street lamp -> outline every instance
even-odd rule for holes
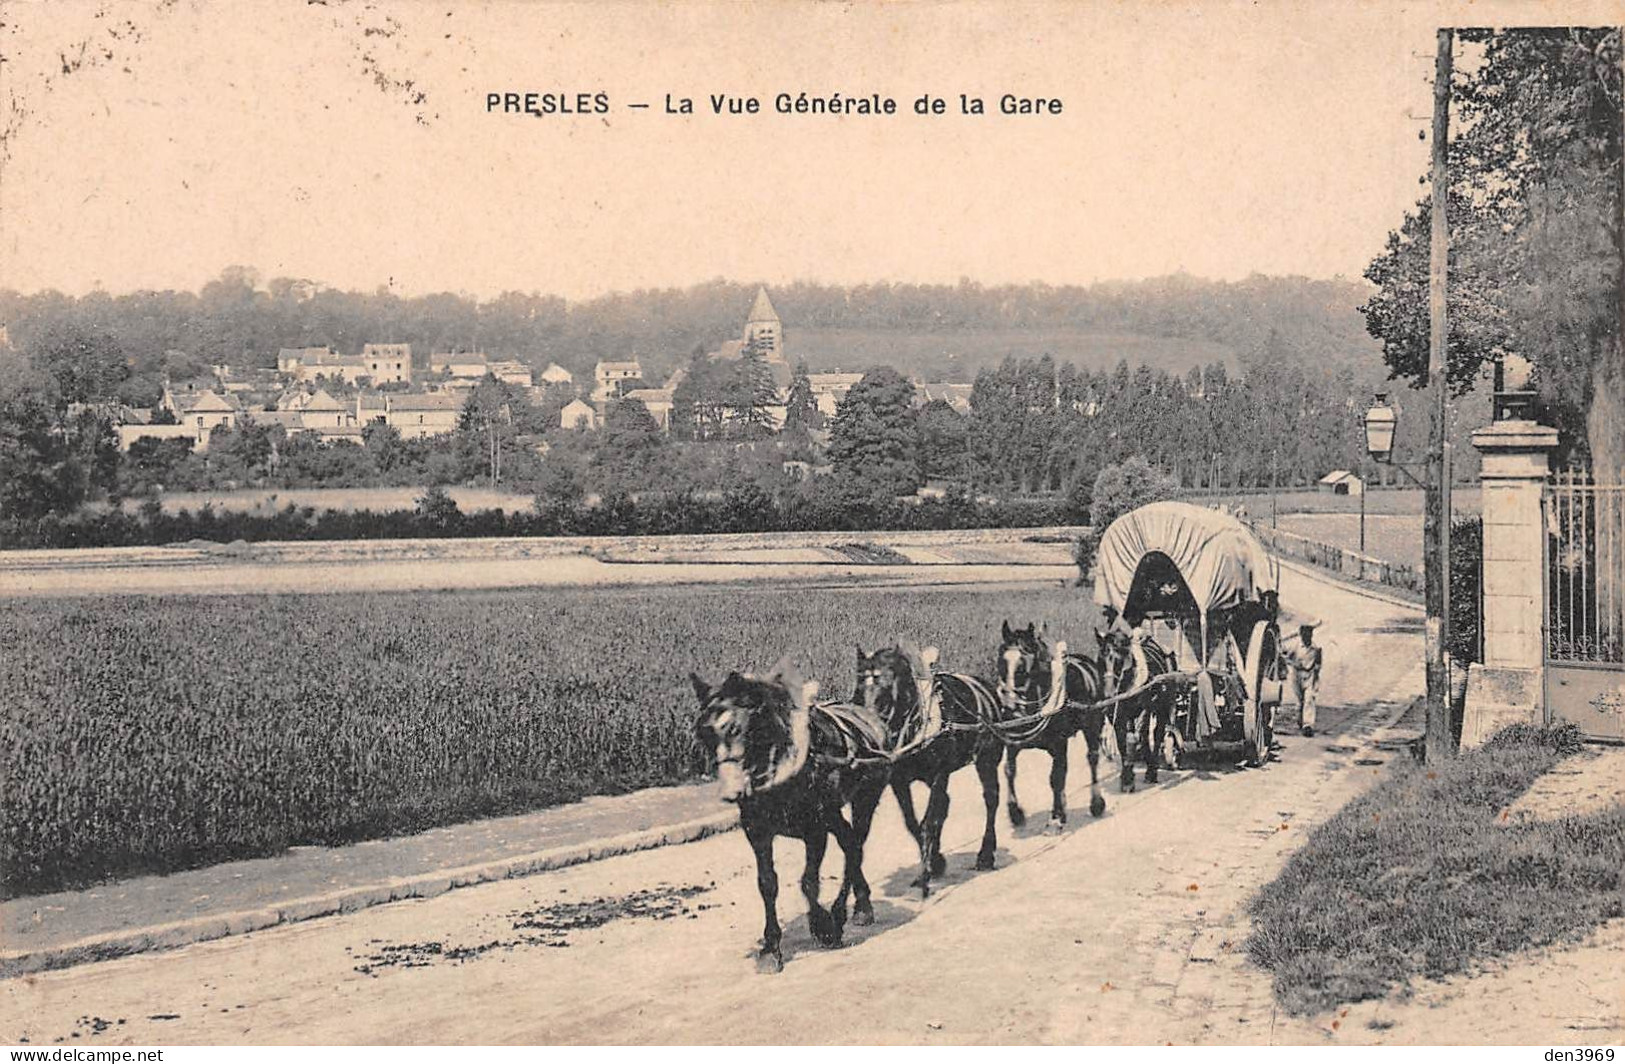
[[[1377,392],[1373,406],[1366,411],[1363,420],[1368,455],[1376,463],[1398,469],[1417,487],[1425,487],[1425,481],[1412,472],[1409,465],[1392,461],[1393,443],[1397,427],[1398,413],[1388,402],[1388,393]]]
[[[1363,420],[1368,455],[1378,464],[1387,464],[1391,459],[1394,436],[1397,424],[1397,414],[1387,401],[1387,393],[1378,392],[1375,397],[1375,403],[1366,413]]]

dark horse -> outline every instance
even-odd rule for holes
[[[981,781],[986,809],[986,830],[976,863],[977,870],[993,869],[996,838],[994,824],[999,792],[997,770],[1005,745],[985,724],[1000,711],[994,685],[972,676],[929,671],[936,652],[921,654],[897,646],[866,655],[860,647],[857,652],[858,691],[854,699],[877,714],[885,723],[900,756],[892,763],[891,784],[906,826],[919,846],[922,868],[915,882],[928,897],[930,878],[944,874],[947,864],[941,852],[941,836],[949,806],[948,781],[953,772],[974,762]],[[921,702],[924,692],[940,714],[940,729],[915,749],[908,750],[911,734],[918,734],[927,706]],[[927,783],[930,793],[923,822],[916,815],[910,786],[916,781]]]
[[[878,719],[858,706],[813,705],[814,687],[777,672],[765,679],[732,673],[715,690],[694,675],[690,677],[701,706],[695,728],[699,743],[715,755],[723,800],[738,803],[741,827],[756,856],[758,884],[765,911],[763,939],[757,959],[758,971],[779,972],[783,966],[776,906],[778,880],[774,865],[773,842],[778,835],[802,839],[807,859],[800,885],[808,903],[809,928],[819,943],[830,948],[841,943],[849,890],[854,898],[854,923],[873,923],[870,888],[862,873],[863,843],[889,774],[884,757],[885,733]],[[828,911],[819,905],[820,871],[829,836],[833,834],[846,859],[840,894]],[[861,831],[843,817],[843,806],[852,803]]]
[[[1135,788],[1134,759],[1128,744],[1131,733],[1138,724],[1139,744],[1146,761],[1145,782],[1157,783],[1160,756],[1177,695],[1169,683],[1160,683],[1114,704],[1113,713],[1116,740],[1121,760],[1120,790],[1131,793]],[[1120,626],[1096,632],[1106,697],[1110,697],[1134,690],[1175,669],[1172,656],[1140,630],[1131,631]],[[1154,743],[1151,735],[1154,724]]]
[[[1097,704],[1104,698],[1104,675],[1098,661],[1067,651],[1064,656],[1064,704],[1051,716],[1020,730],[1007,729],[1008,751],[1005,762],[1007,810],[1011,823],[1019,827],[1026,821],[1016,793],[1017,757],[1022,748],[1046,749],[1052,760],[1050,779],[1053,801],[1048,833],[1059,832],[1067,820],[1065,791],[1068,772],[1068,746],[1071,736],[1080,731],[1084,733],[1091,777],[1090,814],[1101,817],[1106,805],[1099,782],[1098,770],[1106,708]],[[1001,682],[1000,694],[1015,712],[1030,715],[1052,695],[1056,656],[1042,634],[1030,622],[1025,629],[1012,629],[1007,620],[1003,625],[999,657]]]

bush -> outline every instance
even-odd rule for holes
[[[1482,661],[1482,652],[1480,607],[1482,570],[1483,534],[1482,518],[1476,516],[1452,523],[1450,559],[1450,655],[1459,662]]]
[[[1105,467],[1096,478],[1089,499],[1089,530],[1074,546],[1074,559],[1079,569],[1079,583],[1086,582],[1090,577],[1101,536],[1106,528],[1119,517],[1143,505],[1176,497],[1179,492],[1179,484],[1175,478],[1151,464],[1143,456],[1134,456],[1119,464]]]

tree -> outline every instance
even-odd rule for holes
[[[188,461],[192,453],[192,439],[183,437],[163,439],[150,437],[133,440],[125,454],[119,475],[119,490],[126,495],[146,494],[176,484],[176,470]]]
[[[881,366],[866,373],[839,403],[831,428],[829,455],[837,475],[854,488],[869,493],[910,494],[920,485],[920,474],[915,459],[916,440],[914,431],[913,386],[894,369]]]
[[[641,401],[622,399],[611,402],[607,409],[603,425],[595,437],[591,468],[594,485],[602,494],[626,494],[658,482],[661,473],[666,440],[658,424]]]
[[[381,420],[373,420],[364,425],[362,430],[363,444],[379,473],[387,475],[405,460],[402,437],[398,429]]]
[[[916,463],[922,476],[928,480],[962,480],[968,473],[968,429],[965,418],[946,401],[938,399],[930,402],[919,412],[916,422],[917,441],[916,448]]]
[[[441,531],[450,531],[460,524],[462,515],[456,500],[442,487],[435,486],[427,489],[416,501],[415,511],[419,519],[432,528]]]
[[[514,387],[488,373],[473,388],[465,402],[460,420],[460,434],[465,445],[478,442],[490,481],[494,487],[501,479],[504,450],[512,452],[514,438],[517,434],[514,410],[521,410],[521,418],[528,416],[528,404]]]
[[[731,409],[731,418],[740,437],[750,439],[771,435],[777,426],[770,410],[778,402],[778,394],[772,370],[766,360],[767,344],[758,338],[748,346],[733,369],[729,390],[728,405]]]
[[[1464,44],[1482,49],[1482,59],[1459,74],[1453,89],[1459,113],[1458,132],[1450,147],[1449,378],[1458,391],[1474,378],[1482,364],[1509,351],[1521,354],[1535,366],[1535,382],[1565,437],[1606,479],[1618,478],[1625,459],[1625,352],[1621,346],[1621,283],[1625,273],[1625,235],[1621,223],[1621,42],[1619,29],[1555,28],[1461,31]],[[1406,218],[1366,273],[1380,290],[1362,309],[1393,374],[1423,384],[1426,361],[1427,209],[1424,204]]]
[[[703,347],[698,347],[693,352],[683,378],[674,390],[671,420],[673,434],[678,438],[699,441],[720,438],[726,406],[725,380],[718,364],[708,357]]]
[[[787,435],[807,436],[819,426],[820,416],[810,382],[809,371],[806,362],[799,362],[796,367],[786,402],[786,412],[783,430]]]
[[[55,398],[62,404],[86,403],[116,397],[118,386],[131,374],[122,347],[110,334],[70,323],[38,338],[24,350],[31,361],[55,380]]]
[[[1113,521],[1140,506],[1173,498],[1179,493],[1179,483],[1166,472],[1151,465],[1144,457],[1136,455],[1123,462],[1104,468],[1096,479],[1091,493],[1089,532],[1074,545],[1074,559],[1080,569],[1080,581],[1090,577],[1101,537]]]

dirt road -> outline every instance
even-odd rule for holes
[[[779,862],[787,964],[780,976],[758,976],[747,954],[760,932],[761,914],[748,847],[738,833],[198,946],[20,979],[0,985],[0,1042],[20,1036],[35,1044],[603,1042],[1257,1042],[1335,1037],[1327,1021],[1286,1023],[1274,1013],[1268,979],[1237,950],[1248,931],[1244,905],[1315,825],[1376,778],[1384,760],[1407,756],[1389,727],[1421,687],[1420,621],[1415,611],[1366,598],[1289,569],[1282,599],[1324,617],[1328,657],[1320,735],[1283,738],[1279,758],[1261,770],[1238,768],[1239,750],[1122,795],[1111,778],[1103,819],[1087,816],[1087,762],[1074,753],[1070,826],[1058,837],[1043,833],[1048,757],[1025,753],[1019,791],[1032,819],[1016,832],[1000,813],[998,869],[972,873],[982,805],[972,771],[957,777],[948,825],[949,871],[946,884],[923,905],[909,885],[916,856],[889,798],[878,818],[866,866],[876,890],[877,924],[849,930],[846,947],[825,952],[811,942],[798,889],[800,847],[780,841]],[[1389,1024],[1379,1034],[1392,1042],[1437,1040],[1421,1025]],[[836,861],[826,862],[825,898],[836,888]]]

